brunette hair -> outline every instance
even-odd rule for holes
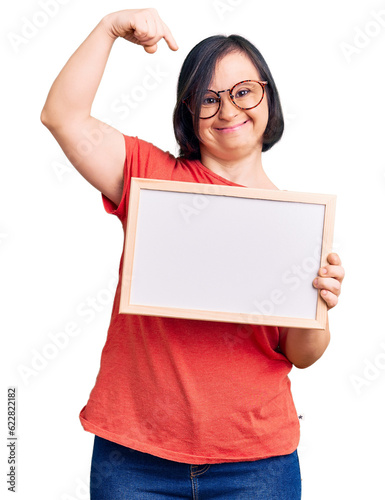
[[[262,55],[254,45],[242,36],[233,34],[229,36],[217,35],[206,38],[196,45],[187,56],[182,66],[178,80],[177,93],[177,101],[174,109],[173,118],[174,133],[179,147],[179,156],[188,159],[200,159],[200,153],[198,127],[199,122],[200,106],[193,106],[194,113],[190,112],[183,101],[194,95],[194,102],[202,102],[202,98],[212,79],[218,61],[231,52],[241,52],[247,55],[258,71],[262,81],[268,81],[265,91],[268,102],[269,118],[264,134],[262,151],[267,151],[281,138],[284,128],[284,121],[278,92],[270,71]]]

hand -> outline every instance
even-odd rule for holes
[[[143,46],[146,52],[153,53],[157,51],[157,43],[163,37],[171,50],[178,50],[178,46],[169,29],[160,17],[156,9],[149,8],[147,9],[129,9],[116,12],[106,16],[103,20],[107,28],[110,35],[114,38],[121,37],[133,43]]]
[[[332,253],[327,256],[327,260],[330,265],[326,265],[319,270],[318,277],[313,282],[314,287],[320,290],[321,295],[328,307],[330,309],[336,306],[338,302],[338,298],[341,292],[341,285],[345,275],[344,269],[341,265],[340,257],[336,253]],[[326,272],[322,271],[326,270]]]

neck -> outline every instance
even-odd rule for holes
[[[242,158],[217,158],[201,147],[201,163],[215,173],[220,176],[234,183],[253,188],[266,189],[278,189],[268,177],[265,172],[262,165],[261,151],[256,151],[252,154]]]

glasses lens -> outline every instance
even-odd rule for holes
[[[250,81],[237,84],[233,89],[234,102],[241,108],[251,108],[257,106],[261,101],[263,97],[264,93],[263,87],[257,82]]]
[[[200,118],[207,118],[213,116],[218,110],[220,103],[220,99],[216,93],[212,91],[208,90],[204,95],[201,102]]]

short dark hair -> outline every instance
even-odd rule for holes
[[[187,159],[200,159],[200,153],[198,129],[200,108],[196,105],[194,114],[190,113],[183,101],[190,96],[195,95],[197,102],[201,102],[204,93],[212,80],[216,65],[219,60],[231,52],[241,52],[247,55],[258,71],[262,81],[267,80],[266,93],[268,101],[269,116],[267,125],[265,130],[262,151],[267,151],[281,138],[284,128],[283,115],[278,92],[274,81],[268,66],[259,50],[249,41],[242,36],[233,34],[229,36],[221,35],[214,35],[203,40],[194,47],[187,56],[182,66],[178,80],[177,93],[177,100],[173,115],[174,132],[179,148],[180,156]]]

